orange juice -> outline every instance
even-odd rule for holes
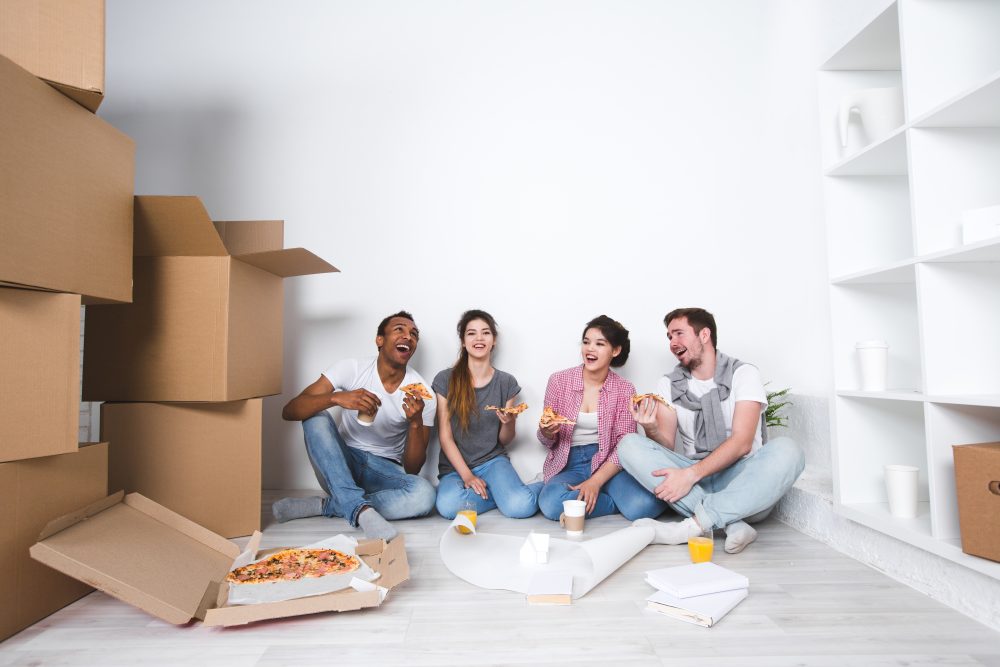
[[[713,541],[710,537],[695,536],[688,539],[688,545],[690,556],[692,563],[699,563],[711,561],[714,545]]]
[[[456,514],[464,516],[469,519],[473,526],[477,526],[477,511],[473,509],[463,509]],[[464,526],[460,525],[456,525],[455,527],[458,532],[462,534],[472,534],[470,530]]]

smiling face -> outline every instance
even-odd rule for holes
[[[707,350],[711,345],[711,332],[707,326],[696,333],[686,317],[680,317],[669,321],[667,325],[667,335],[669,342],[669,349],[681,365],[693,371],[702,364]]]
[[[584,334],[581,345],[581,354],[585,369],[589,371],[600,371],[610,367],[611,360],[621,352],[621,347],[613,347],[598,327],[587,328]]]
[[[379,356],[395,366],[405,366],[415,352],[418,344],[419,332],[414,322],[404,317],[392,317],[384,328],[384,334],[376,337],[376,345],[379,349]]]
[[[491,353],[495,344],[495,336],[494,332],[488,323],[481,319],[473,319],[467,324],[463,333],[462,344],[470,358],[479,359],[489,359]]]

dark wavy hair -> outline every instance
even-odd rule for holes
[[[592,328],[598,328],[612,346],[621,348],[621,352],[611,360],[610,365],[614,367],[621,367],[626,363],[630,350],[629,331],[619,322],[603,314],[594,318],[586,324],[581,337],[585,336],[587,331]]]

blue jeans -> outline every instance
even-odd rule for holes
[[[655,518],[666,509],[667,504],[653,496],[633,478],[623,472],[619,472],[602,486],[594,507],[587,517],[598,517],[619,512],[629,520],[641,518]],[[591,460],[598,450],[597,443],[571,447],[566,467],[545,483],[539,495],[539,506],[543,514],[551,520],[558,520],[563,510],[562,501],[577,499],[580,492],[567,488],[591,478]]]
[[[323,515],[330,517],[334,516],[347,518],[352,526],[358,527],[358,516],[364,507],[372,507],[386,519],[405,519],[429,514],[434,507],[435,491],[430,482],[416,475],[407,474],[398,463],[371,453],[347,446],[340,435],[332,416],[324,411],[302,422],[307,452],[319,482],[327,496],[323,504]]]
[[[785,436],[770,440],[751,456],[741,459],[725,469],[700,480],[685,497],[670,505],[674,510],[687,517],[696,516],[699,525],[720,528],[743,519],[751,521],[763,519],[783,495],[789,490],[804,468],[804,454],[795,442]],[[697,462],[637,434],[628,434],[618,444],[618,457],[626,471],[651,492],[663,481],[662,477],[652,476],[651,471],[664,468],[686,468]]]
[[[505,516],[513,518],[525,518],[533,516],[538,508],[538,494],[541,484],[537,483],[527,485],[523,483],[507,457],[500,455],[471,469],[473,474],[486,482],[488,499],[484,499],[470,488],[466,488],[459,474],[454,471],[441,477],[438,487],[436,505],[438,512],[447,519],[453,519],[459,510],[468,502],[480,514],[496,508]]]

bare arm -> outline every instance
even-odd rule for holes
[[[599,494],[601,487],[623,469],[609,459],[596,470],[593,473],[590,478],[579,484],[568,487],[579,492],[578,500],[583,500],[586,504],[586,514],[592,512]]]
[[[423,415],[424,401],[418,397],[411,395],[406,395],[403,402],[403,410],[407,420],[407,436],[402,461],[405,472],[409,474],[418,474],[426,460],[427,447],[430,435],[430,428],[423,425],[422,420]]]
[[[517,415],[509,414],[501,412],[497,414],[501,424],[498,436],[499,443],[503,448],[512,442],[515,436]],[[515,405],[515,397],[511,397],[506,403],[504,407],[510,408]]]
[[[685,496],[695,484],[703,478],[725,469],[750,452],[763,405],[756,401],[737,401],[734,411],[732,434],[705,458],[684,469],[670,468],[653,471],[654,475],[665,477],[664,481],[653,490],[656,496],[669,502],[675,502]]]
[[[632,413],[637,423],[642,427],[646,437],[671,450],[675,449],[677,425],[677,415],[675,410],[651,398],[647,398],[637,405],[631,407]]]
[[[282,411],[282,419],[289,421],[301,421],[309,418],[330,407],[339,406],[349,409],[375,414],[380,404],[380,399],[374,394],[364,389],[342,392],[336,392],[333,385],[326,376],[322,375],[317,380],[305,388],[301,393],[286,404]]]

